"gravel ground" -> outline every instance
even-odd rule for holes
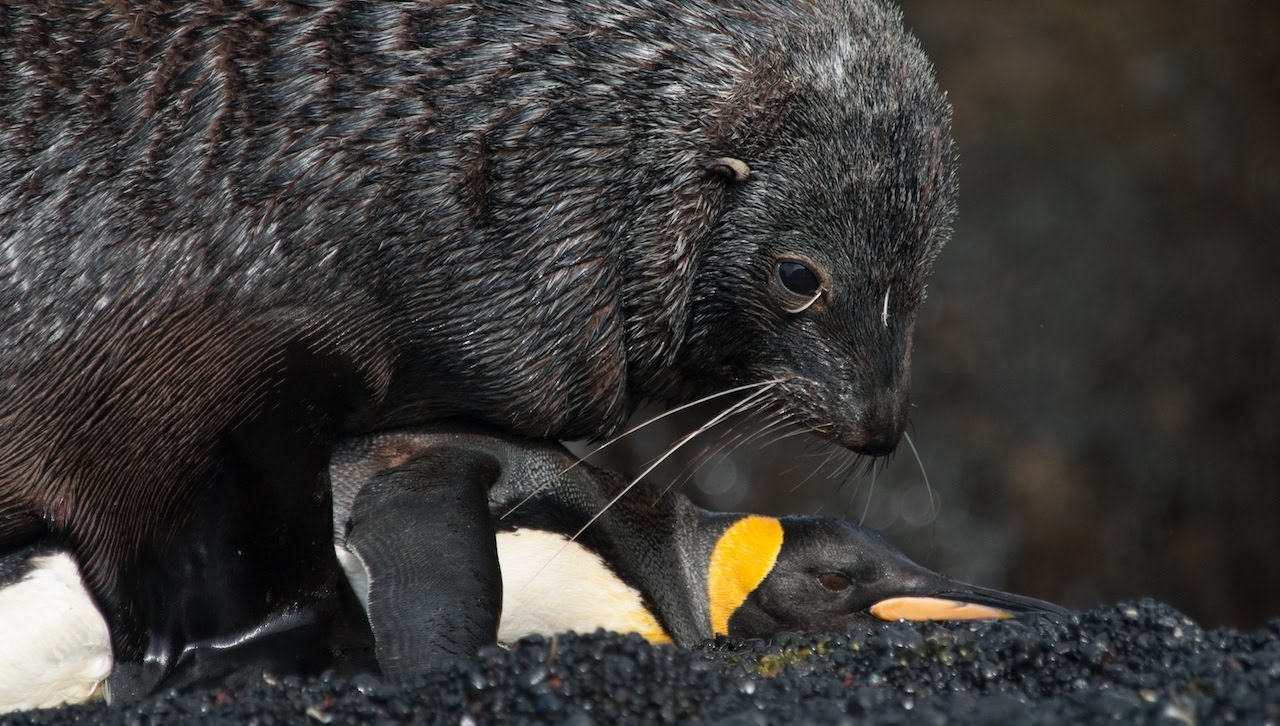
[[[1041,617],[996,623],[950,624],[891,624],[874,631],[822,636],[779,635],[772,643],[721,639],[693,652],[650,646],[636,636],[604,634],[523,640],[511,649],[491,648],[470,662],[404,686],[390,686],[370,677],[271,680],[239,691],[218,690],[165,695],[120,709],[98,704],[23,714],[13,720],[37,723],[129,723],[166,722],[279,723],[552,721],[579,724],[625,722],[684,722],[692,719],[730,723],[835,722],[852,720],[876,724],[1124,722],[1189,723],[1280,723],[1280,619],[1253,633],[1203,629],[1167,605],[1147,601],[1098,608],[1071,619]]]

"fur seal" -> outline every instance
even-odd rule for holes
[[[370,667],[369,634],[333,554],[326,462],[337,438],[459,415],[531,437],[567,439],[606,436],[644,399],[673,403],[740,385],[761,384],[759,402],[841,444],[872,455],[890,451],[904,426],[913,322],[931,263],[947,236],[956,192],[948,105],[896,9],[880,0],[746,0],[731,7],[707,0],[586,0],[280,4],[169,2],[60,5],[30,0],[5,4],[0,30],[0,548],[52,537],[70,547],[109,625],[117,668],[135,667],[138,692],[251,671]],[[442,549],[435,573],[449,588],[420,656],[384,673],[408,676],[438,655],[492,641],[496,622],[470,619],[446,599],[493,599],[497,565],[483,492],[493,471],[464,459],[447,480],[468,495],[435,489],[413,493],[421,522]]]
[[[503,595],[498,640],[509,643],[530,635],[602,629],[640,634],[653,643],[694,647],[713,637],[766,638],[781,632],[839,632],[899,619],[942,620],[1002,619],[1032,612],[1066,613],[1051,603],[957,582],[917,565],[871,531],[836,518],[790,516],[778,518],[704,511],[676,492],[655,498],[652,491],[634,492],[611,507],[573,543],[569,540],[629,482],[609,472],[575,460],[562,446],[453,425],[387,433],[339,443],[330,469],[335,487],[335,549],[363,604],[392,609],[386,618],[422,605],[394,590],[418,575],[397,556],[384,563],[361,551],[357,530],[382,530],[393,523],[352,519],[362,489],[400,461],[435,450],[466,451],[492,458],[500,473],[487,502],[496,527]],[[108,627],[81,583],[73,556],[45,542],[0,557],[0,712],[79,702],[103,692],[112,664]]]

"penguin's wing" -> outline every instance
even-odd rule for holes
[[[407,678],[453,659],[473,654],[480,646],[495,642],[501,605],[501,579],[486,493],[499,474],[497,463],[483,452],[443,445],[422,452],[359,483],[353,497],[344,541],[338,543],[358,561],[367,579],[367,613],[374,636],[377,661],[384,674],[395,679]]]

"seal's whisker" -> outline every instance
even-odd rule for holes
[[[735,438],[731,448],[721,452],[721,459],[727,458],[743,446],[788,424],[789,414],[785,412],[777,412],[763,420],[755,430],[743,436]]]
[[[822,451],[815,451],[811,452],[805,452],[796,457],[796,462],[782,471],[783,475],[792,474],[790,473],[810,462],[807,461],[798,461],[807,458],[813,458],[818,456],[822,456]],[[818,465],[819,471],[823,466],[827,466],[827,462],[831,461],[831,457],[835,456],[840,449],[831,446],[831,451],[827,451],[827,456],[823,458],[822,463]]]
[[[827,443],[817,440],[808,443],[799,457],[810,458],[824,457],[824,462],[829,461],[841,447],[830,445],[822,446]]]
[[[716,442],[705,448],[698,456],[693,458],[665,488],[655,501],[659,500],[671,490],[677,486],[682,486],[689,481],[705,466],[717,457],[727,456],[726,452],[734,451],[746,437],[754,435],[760,429],[771,425],[772,418],[766,418],[750,428],[737,430],[730,429],[725,431],[718,436]],[[749,410],[744,412],[749,416],[756,414],[756,410]]]
[[[808,429],[800,428],[776,436],[761,444],[759,448],[763,449],[769,446],[780,442],[787,439],[802,435],[806,435],[811,433]]]
[[[805,426],[815,435],[806,445],[802,456],[810,458],[825,455],[830,458],[832,451],[844,449],[834,444],[822,434],[833,427],[831,423],[813,424],[804,422],[800,424]]]
[[[877,462],[873,459],[871,465],[871,472],[870,485],[864,509],[859,523],[860,527],[864,524],[869,511],[872,499],[874,495],[877,476]]]
[[[842,462],[838,465],[832,476],[843,476],[846,472],[854,476],[858,475],[857,468],[864,463],[865,459],[860,455],[845,448],[845,455]]]
[[[714,393],[665,411],[646,420],[605,442],[576,460],[573,464],[560,472],[562,474],[582,463],[590,457],[604,449],[656,422],[684,410],[688,409],[705,402],[746,390],[766,388],[779,383],[783,379],[772,379],[770,380],[739,386]],[[737,409],[735,413],[741,410]]]
[[[825,467],[840,450],[838,446],[829,445],[825,447],[825,455],[823,459],[817,466],[815,470],[819,471]],[[812,443],[806,446],[806,451],[802,453],[796,458],[802,460],[810,460],[824,454],[824,450],[821,448],[814,450],[807,450],[813,446]],[[781,473],[788,474],[798,469],[807,463],[806,461],[797,461],[797,463]]]
[[[678,476],[672,479],[659,495],[659,499],[666,496],[673,488],[682,487],[714,459],[719,459],[716,465],[722,462],[730,456],[739,448],[767,431],[776,430],[780,418],[786,418],[786,413],[779,413],[761,422],[754,431],[740,431],[726,441],[722,436],[720,443],[710,455],[697,462],[696,466],[688,467]]]
[[[794,415],[782,408],[769,413],[769,402],[765,399],[761,399],[758,403],[759,411],[766,415],[753,431],[735,436],[730,442],[731,446],[723,447],[718,454],[720,461],[725,460],[743,446],[788,425]]]
[[[817,468],[821,469],[840,449],[821,437],[825,430],[831,428],[831,424],[813,424],[802,421],[794,421],[795,425],[804,428],[800,433],[816,434],[813,438],[805,444],[803,451],[797,455],[796,459],[809,459],[825,455],[823,463]],[[793,466],[781,473],[786,474],[796,470],[804,463],[798,462]]]
[[[720,453],[717,465],[730,457],[740,448],[769,434],[789,425],[788,414],[781,413],[768,420],[765,424],[749,435],[736,440],[732,447]]]
[[[832,444],[830,446],[831,450],[823,461],[789,491],[795,492],[802,486],[820,473],[832,459],[835,455],[845,450]],[[848,478],[837,488],[839,489],[847,485]]]
[[[757,440],[769,434],[787,426],[791,424],[791,415],[786,412],[775,412],[763,421],[761,426],[744,439],[735,445],[734,450],[742,446]]]
[[[850,518],[853,509],[857,498],[862,488],[862,482],[860,478],[852,475],[842,476],[842,482],[839,488],[841,491],[849,482],[857,480],[857,484],[851,493],[844,509],[843,515],[846,519]]]
[[[909,433],[904,432],[904,437],[910,448],[920,470],[930,502],[931,533],[929,550],[925,559],[926,565],[931,557],[936,538],[938,509],[932,487],[920,455]]]
[[[685,465],[683,469],[677,474],[659,496],[655,497],[654,505],[678,482],[681,487],[694,477],[701,468],[734,442],[746,435],[746,431],[740,430],[727,429],[718,436],[716,440],[707,445]]]
[[[702,466],[730,446],[737,449],[743,437],[754,437],[759,430],[773,425],[773,421],[777,418],[777,414],[766,416],[762,419],[755,419],[761,412],[768,411],[768,408],[758,408],[752,405],[735,412],[734,416],[741,415],[748,424],[745,429],[740,428],[737,432],[731,426],[718,436],[715,443],[706,448],[687,465],[681,470],[680,475],[684,475],[693,466]]]
[[[745,390],[758,389],[751,395],[727,409],[722,415],[726,417],[749,409],[742,404],[755,399],[757,394],[781,382],[783,379],[773,379],[766,381],[740,386],[706,396],[682,405],[650,418],[608,441],[579,458],[559,472],[560,477],[585,461],[591,456],[622,439],[670,415],[708,401]],[[499,517],[500,520],[504,520],[549,486],[554,481],[549,478]],[[724,419],[717,418],[716,423]]]
[[[904,438],[907,442],[919,467],[932,507],[934,502],[934,493],[928,476],[917,448],[914,443],[912,438],[909,433],[904,433]],[[936,518],[937,512],[935,508],[932,515]]]
[[[725,439],[735,431],[734,425],[731,425],[723,430],[710,445],[704,447],[700,453],[692,458],[695,461],[712,451],[719,451],[721,447],[727,445]],[[736,410],[729,413],[725,420],[738,417],[743,417],[743,421],[750,421],[752,416],[757,412],[749,408]],[[646,466],[656,461],[656,457],[645,462]],[[736,440],[740,433],[733,437],[731,440]]]
[[[760,387],[746,398],[734,404],[673,444],[665,453],[652,463],[625,487],[571,537],[569,542],[573,542],[618,501],[629,492],[649,473],[692,439],[736,413],[743,411],[754,405],[780,381],[774,380],[764,387]]]

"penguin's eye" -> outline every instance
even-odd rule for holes
[[[821,281],[817,273],[804,264],[793,260],[783,260],[777,263],[777,274],[779,282],[789,292],[803,298],[811,298],[817,295],[821,289]]]
[[[833,592],[840,592],[845,590],[850,587],[851,583],[847,576],[837,573],[826,573],[818,576],[819,583],[826,589]]]

